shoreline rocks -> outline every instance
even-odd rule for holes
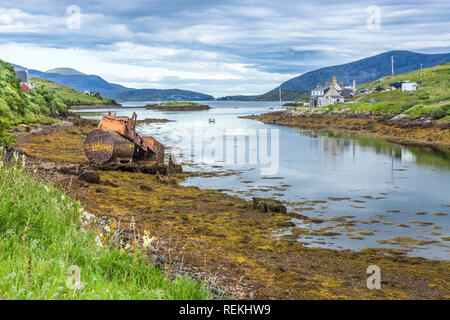
[[[287,213],[287,211],[286,206],[283,205],[281,201],[276,200],[268,198],[264,198],[254,197],[253,200],[253,208],[256,209],[261,212],[265,213],[274,212]]]

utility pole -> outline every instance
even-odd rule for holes
[[[423,81],[423,67],[422,69],[423,63],[421,63],[421,81]]]
[[[394,60],[393,56],[391,56],[392,70],[392,81],[394,81]]]

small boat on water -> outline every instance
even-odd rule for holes
[[[210,118],[209,121],[209,123],[215,123],[215,119],[214,118]]]

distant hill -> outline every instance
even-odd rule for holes
[[[323,85],[325,81],[331,82],[333,76],[336,76],[338,83],[344,82],[344,85],[351,85],[354,78],[357,85],[375,80],[391,74],[391,56],[394,56],[394,68],[395,74],[401,74],[420,69],[422,63],[424,68],[432,67],[445,62],[450,62],[450,53],[440,54],[425,54],[408,51],[390,51],[384,53],[353,62],[340,65],[327,67],[308,72],[285,82],[281,84],[281,88],[285,90],[309,91],[319,83]]]
[[[64,75],[87,75],[85,74],[80,72],[74,69],[70,68],[56,68],[49,70],[44,73],[52,73]]]
[[[191,91],[176,89],[140,89],[128,88],[117,84],[111,83],[96,75],[86,75],[73,69],[67,68],[58,68],[45,72],[29,69],[29,78],[39,78],[49,80],[57,84],[68,86],[78,91],[83,92],[87,90],[92,91],[99,92],[101,96],[121,101],[148,101],[165,100],[169,101],[180,100],[190,100],[197,101],[214,100],[213,96]],[[16,70],[23,70],[23,66],[13,65]]]
[[[127,89],[116,92],[117,93],[113,94],[117,100],[126,101],[156,101],[160,100],[175,101],[199,101],[216,100],[213,96],[200,93],[192,91],[177,89]]]
[[[244,96],[246,95],[231,96],[221,97],[216,100],[222,101],[279,101],[279,92],[278,88],[277,88],[262,95]],[[310,92],[308,91],[287,90],[283,89],[281,93],[281,97],[283,101],[292,101],[300,99],[308,96]]]
[[[281,84],[282,94],[282,100],[296,100],[304,97],[319,83],[323,85],[326,82],[331,82],[333,76],[336,76],[338,83],[344,82],[344,85],[352,85],[353,79],[355,79],[357,85],[376,80],[380,78],[391,74],[391,56],[394,56],[394,68],[395,74],[401,74],[420,69],[422,63],[422,68],[429,68],[443,63],[450,62],[450,53],[440,54],[425,54],[408,51],[399,51],[391,51],[346,64],[321,68],[316,70],[307,72],[301,75],[291,79]],[[278,100],[278,87],[262,95],[244,96],[232,96],[222,97],[217,100],[238,100],[247,101],[262,100],[266,101],[271,100]]]

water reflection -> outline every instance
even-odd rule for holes
[[[424,148],[405,146],[400,145],[381,140],[362,137],[356,137],[352,135],[345,136],[345,135],[328,132],[316,132],[300,131],[304,134],[308,134],[314,137],[318,136],[322,137],[324,151],[329,153],[330,156],[338,156],[352,149],[353,160],[355,160],[356,146],[369,148],[378,155],[384,155],[390,157],[394,160],[406,163],[415,163],[423,165],[433,166],[443,168],[450,168],[450,150],[429,147]]]
[[[266,112],[270,106],[277,107],[277,102],[208,102],[214,109],[197,112],[165,112],[140,109],[116,109],[118,115],[130,116],[136,110],[139,119],[152,118],[165,118],[176,122],[147,124],[137,127],[140,134],[153,136],[170,147],[177,142],[172,138],[183,134],[186,130],[194,132],[213,127],[218,132],[225,132],[230,129],[279,129],[279,169],[273,179],[268,179],[260,174],[259,165],[248,163],[190,163],[191,157],[195,160],[201,150],[194,149],[180,157],[180,161],[186,160],[185,170],[198,170],[206,172],[227,172],[232,174],[190,178],[183,184],[214,189],[228,189],[230,193],[249,199],[254,196],[272,197],[286,202],[289,210],[325,222],[306,226],[312,234],[321,228],[332,228],[338,235],[331,238],[318,235],[298,236],[299,240],[310,244],[333,248],[359,249],[373,247],[405,248],[405,244],[385,240],[397,237],[425,241],[427,245],[415,245],[409,254],[432,258],[449,259],[449,248],[443,239],[450,234],[450,151],[403,146],[380,140],[322,132],[314,132],[261,123],[257,121],[237,118],[238,116]],[[298,227],[305,227],[302,219],[297,219]],[[212,125],[208,122],[209,117],[217,121]],[[352,222],[341,222],[344,217]],[[288,229],[279,232],[289,234]],[[92,117],[98,119],[100,115]]]

